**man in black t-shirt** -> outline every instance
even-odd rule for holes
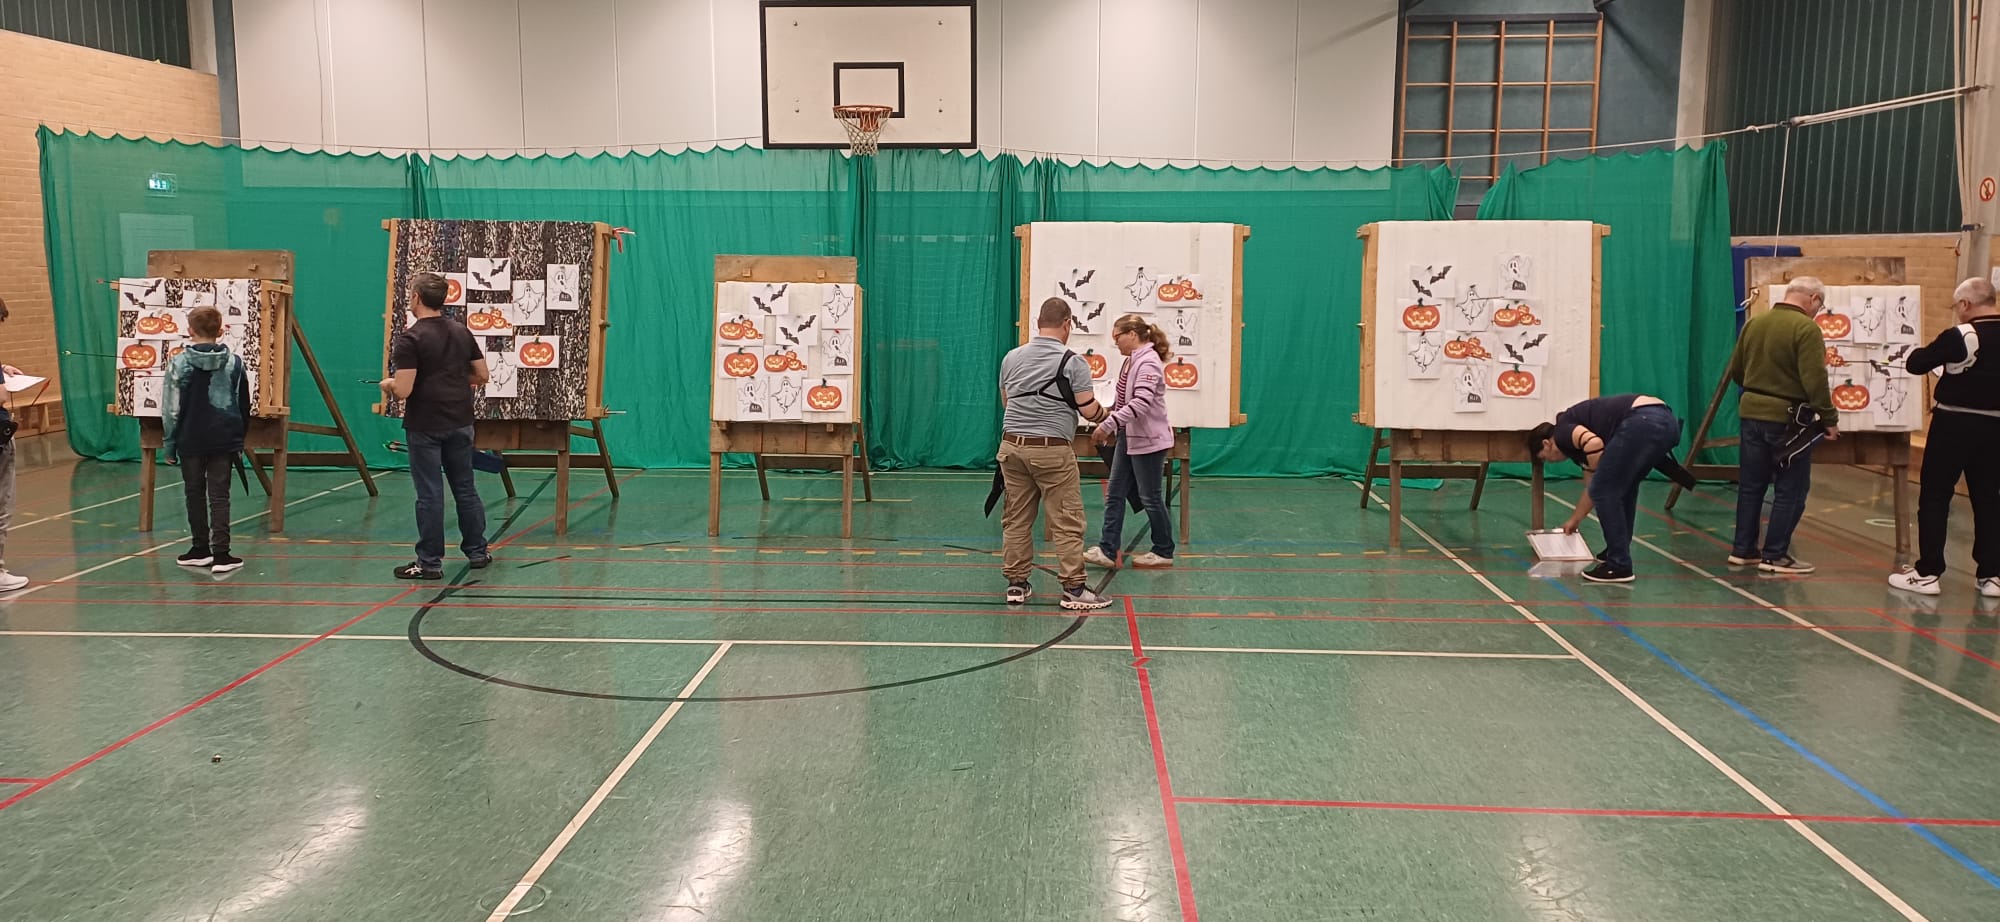
[[[405,401],[404,414],[419,536],[416,560],[395,570],[398,579],[441,580],[444,536],[442,499],[444,481],[449,481],[454,496],[462,539],[460,546],[474,570],[492,563],[486,537],[483,505],[476,488],[472,464],[474,408],[473,388],[485,385],[488,373],[482,350],[465,325],[440,313],[447,299],[447,281],[435,273],[418,273],[409,299],[413,320],[406,331],[395,338],[390,356],[395,373],[379,385],[385,394]]]
[[[1918,508],[1919,556],[1914,566],[1889,576],[1889,584],[1896,589],[1926,595],[1940,594],[1949,513],[1960,477],[1965,481],[1973,516],[1973,556],[1979,593],[1984,598],[2000,598],[2000,461],[2000,337],[2000,310],[1992,282],[1976,277],[1963,281],[1954,292],[1954,314],[1958,324],[1940,333],[1932,342],[1911,352],[1904,368],[1910,375],[1939,374],[1922,462]]]
[[[1527,451],[1548,463],[1571,459],[1585,470],[1585,491],[1562,530],[1574,534],[1594,507],[1606,543],[1598,564],[1580,575],[1588,582],[1623,583],[1635,580],[1630,552],[1640,487],[1651,470],[1659,469],[1691,488],[1695,483],[1671,456],[1683,432],[1680,421],[1662,399],[1631,393],[1584,400],[1560,412],[1552,423],[1542,423],[1526,434]]]

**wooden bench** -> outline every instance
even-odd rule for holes
[[[61,393],[59,388],[49,382],[30,390],[6,395],[5,405],[18,427],[18,435],[38,435],[49,431],[52,409],[61,406]]]

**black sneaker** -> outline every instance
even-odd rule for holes
[[[405,580],[425,580],[430,581],[441,580],[443,575],[441,570],[425,570],[418,562],[413,562],[396,568],[394,572],[395,578]]]
[[[1023,604],[1032,596],[1032,589],[1028,582],[1010,583],[1005,592],[1005,599],[1008,604],[1013,605]]]
[[[492,565],[494,559],[489,553],[475,558],[468,558],[468,564],[471,569],[484,569]]]
[[[1759,563],[1758,569],[1762,572],[1790,575],[1806,575],[1815,572],[1816,567],[1812,564],[1797,560],[1788,555],[1780,558],[1766,558]]]
[[[1629,569],[1618,568],[1605,561],[1583,572],[1581,576],[1585,581],[1601,583],[1628,583],[1635,581],[1635,574]]]
[[[210,566],[214,560],[214,556],[208,549],[197,547],[177,557],[176,563],[181,566],[193,568],[206,567]]]
[[[217,552],[213,557],[210,568],[213,573],[223,573],[230,572],[243,567],[245,562],[241,559],[231,555],[227,550]]]

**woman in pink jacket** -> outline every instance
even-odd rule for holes
[[[1162,483],[1166,454],[1174,440],[1165,405],[1164,362],[1170,355],[1166,333],[1139,314],[1127,314],[1113,324],[1113,340],[1126,358],[1117,386],[1114,409],[1095,431],[1094,440],[1100,445],[1117,444],[1111,464],[1100,543],[1086,552],[1086,561],[1102,566],[1117,566],[1127,495],[1135,491],[1149,519],[1152,549],[1129,560],[1132,566],[1143,568],[1172,567],[1175,547],[1171,521],[1163,498]]]

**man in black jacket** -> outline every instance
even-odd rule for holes
[[[483,352],[464,324],[442,315],[448,292],[446,279],[434,273],[417,274],[410,297],[411,321],[407,329],[394,339],[391,359],[395,374],[379,383],[384,394],[406,401],[403,415],[415,492],[419,537],[416,560],[395,570],[396,579],[441,580],[444,548],[443,513],[443,481],[450,481],[461,534],[461,549],[474,569],[487,567],[492,561],[485,533],[484,508],[476,488],[472,463],[474,431],[473,388],[485,385],[488,374]]]
[[[0,407],[0,593],[9,593],[25,588],[29,583],[28,578],[9,573],[4,566],[4,554],[5,538],[15,506],[15,448],[12,436],[14,427],[11,416],[4,407]],[[0,300],[0,323],[7,319],[8,313],[4,300]],[[17,374],[20,370],[0,363],[0,373]]]
[[[1937,373],[1940,377],[1933,391],[1934,404],[1921,467],[1919,502],[1919,557],[1915,566],[1890,575],[1888,584],[1897,589],[1925,595],[1939,595],[1950,507],[1961,475],[1965,478],[1974,516],[1974,557],[1980,595],[2000,599],[2000,460],[2000,370],[2000,313],[1993,284],[1977,277],[1963,281],[1954,292],[1954,312],[1959,323],[1910,355],[1905,366],[1911,374]]]

